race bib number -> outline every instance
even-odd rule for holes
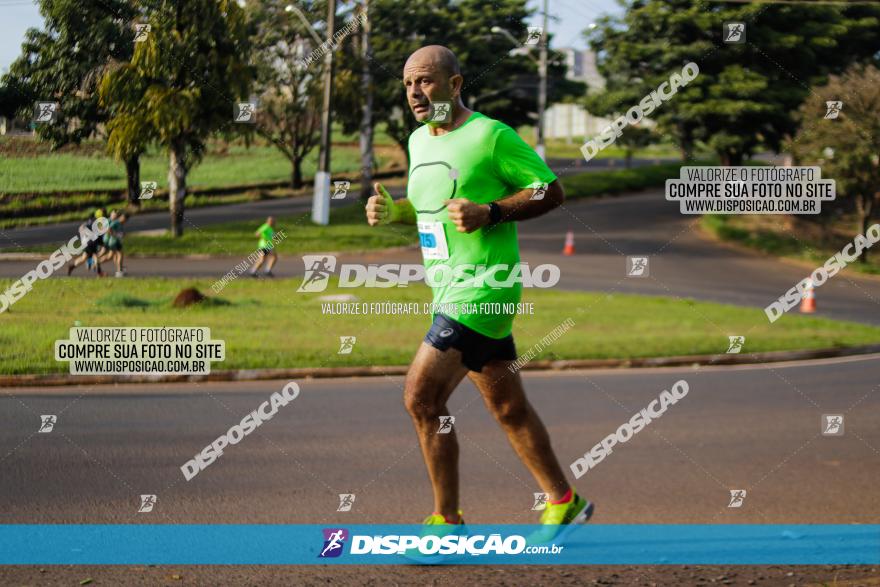
[[[424,259],[449,259],[449,254],[448,247],[443,226],[441,222],[419,222],[417,223],[421,248]]]

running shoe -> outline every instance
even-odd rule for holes
[[[436,536],[441,538],[453,534],[466,535],[467,529],[463,518],[463,514],[461,510],[458,511],[459,520],[458,523],[452,524],[442,515],[438,513],[433,513],[424,520],[423,525],[423,529],[420,535],[423,538],[427,536]],[[434,564],[445,560],[449,560],[453,555],[435,554],[430,555],[421,553],[417,548],[406,550],[403,556],[415,562],[422,564]]]
[[[568,502],[560,504],[548,503],[540,518],[541,528],[530,535],[527,540],[528,544],[542,544],[552,541],[559,546],[568,534],[573,530],[576,525],[586,523],[591,517],[595,506],[573,491],[572,497]]]

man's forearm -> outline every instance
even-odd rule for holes
[[[495,202],[501,210],[501,222],[519,221],[526,220],[540,216],[554,209],[564,202],[564,192],[558,180],[556,180],[547,187],[542,199],[534,199],[535,190],[530,188],[522,190],[508,197]]]

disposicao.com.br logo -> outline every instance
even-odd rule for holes
[[[319,558],[339,557],[344,551],[346,541],[350,538],[349,555],[469,555],[473,556],[490,555],[545,554],[560,554],[564,547],[553,544],[543,545],[527,545],[527,538],[518,534],[512,534],[504,537],[499,533],[466,535],[456,534],[442,536],[430,535],[425,536],[400,534],[350,535],[348,530],[341,528],[323,529],[323,545],[319,554]]]
[[[338,271],[340,288],[369,287],[378,288],[407,287],[410,283],[423,281],[432,288],[449,286],[457,288],[476,287],[508,288],[520,283],[523,287],[552,288],[558,283],[560,276],[559,266],[549,264],[542,264],[532,268],[526,262],[510,265],[504,264],[486,265],[464,264],[453,265],[439,264],[426,268],[421,264],[385,264],[379,265],[341,264]],[[330,276],[337,272],[337,258],[331,255],[303,255],[305,274],[297,291],[313,293],[326,290]]]

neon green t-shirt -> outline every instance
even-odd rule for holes
[[[273,242],[275,231],[268,223],[265,223],[259,227],[257,231],[260,237],[258,248],[264,248],[273,249]]]
[[[464,198],[485,205],[527,188],[535,188],[554,181],[556,176],[530,146],[523,141],[510,126],[475,112],[462,126],[447,134],[432,137],[427,126],[423,126],[412,133],[409,139],[410,164],[407,197],[416,210],[423,256],[427,275],[433,273],[433,303],[446,305],[442,313],[476,331],[491,338],[504,338],[511,333],[515,311],[479,312],[479,305],[491,303],[514,305],[521,300],[521,284],[517,282],[495,288],[478,275],[500,264],[506,268],[492,270],[495,283],[509,280],[512,268],[520,263],[516,224],[511,221],[484,227],[470,234],[458,232],[446,209],[446,202],[452,198]],[[463,310],[466,303],[468,311],[450,311],[456,308]],[[443,273],[454,276],[444,280]]]

